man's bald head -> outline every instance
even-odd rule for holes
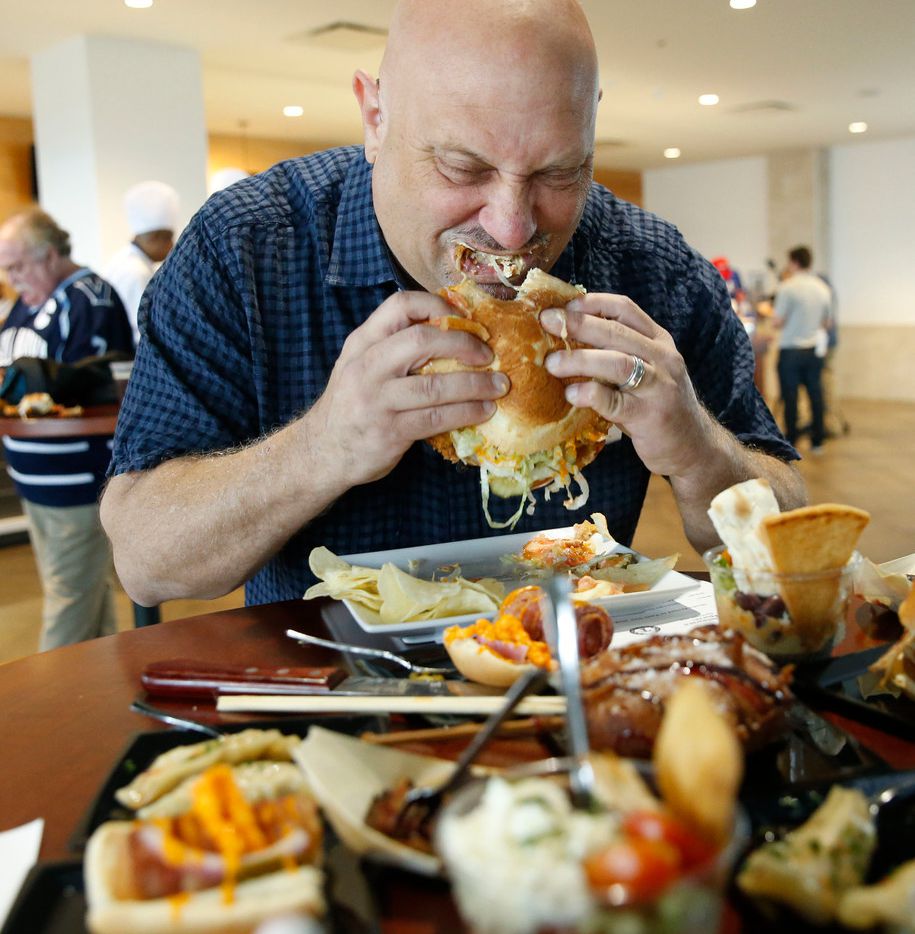
[[[577,106],[596,107],[599,94],[597,55],[589,25],[578,0],[503,0],[495,5],[489,0],[468,0],[458,3],[435,0],[400,0],[395,10],[380,71],[383,104],[398,109],[403,103],[403,96],[451,94],[470,78],[478,80],[485,74],[514,94],[550,93],[556,82]]]
[[[569,241],[579,221],[590,184],[599,86],[595,46],[585,17],[576,0],[504,0],[497,4],[482,0],[401,0],[395,12],[378,82],[362,71],[355,74],[354,90],[362,111],[366,159],[374,165],[372,184],[374,209],[389,249],[412,279],[430,292],[467,274],[496,294],[505,289],[493,272],[494,257],[511,258],[520,278],[532,266],[549,270]],[[473,268],[462,263],[467,247],[477,258]]]

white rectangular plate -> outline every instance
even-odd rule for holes
[[[454,564],[460,565],[462,575],[467,578],[494,577],[505,583],[507,592],[514,587],[523,586],[525,581],[515,577],[501,560],[503,556],[520,553],[522,547],[537,533],[517,533],[509,535],[342,556],[349,564],[377,568],[388,562],[413,575],[427,580],[442,575],[439,569]],[[611,615],[627,613],[671,601],[696,586],[699,582],[676,571],[669,571],[650,590],[612,595],[591,601],[607,610]],[[419,633],[433,634],[451,625],[467,625],[486,615],[477,613],[427,620],[397,623],[384,623],[376,612],[345,599],[345,605],[360,627],[366,632],[398,634]],[[545,534],[558,538],[573,536],[573,529],[567,528],[548,530]],[[611,553],[626,553],[632,550],[619,545]]]

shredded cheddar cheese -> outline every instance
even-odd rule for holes
[[[495,642],[504,642],[527,646],[525,661],[542,668],[549,668],[553,660],[548,645],[544,642],[533,640],[529,635],[518,618],[510,613],[504,613],[492,621],[481,619],[466,627],[452,626],[445,630],[444,639],[446,646],[458,639],[474,638],[476,636]],[[502,657],[496,650],[481,641],[480,649]]]

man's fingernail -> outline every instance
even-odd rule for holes
[[[571,384],[565,388],[565,395],[568,402],[574,404],[579,401],[580,391],[580,387],[576,384]]]
[[[560,327],[562,322],[562,317],[563,317],[557,309],[547,309],[542,312],[540,316],[541,325],[545,327]]]
[[[483,402],[484,413],[486,418],[490,417],[494,414],[496,410],[496,406],[494,402],[488,400]]]
[[[549,372],[555,375],[559,365],[558,354],[552,353],[545,358],[544,365],[548,372]]]
[[[505,394],[510,389],[510,382],[508,378],[504,373],[498,372],[493,375],[493,382],[495,387],[501,394]]]

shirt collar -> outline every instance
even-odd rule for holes
[[[374,209],[372,197],[372,168],[360,152],[345,179],[339,203],[333,242],[326,280],[330,286],[374,286],[395,281],[395,275]]]

